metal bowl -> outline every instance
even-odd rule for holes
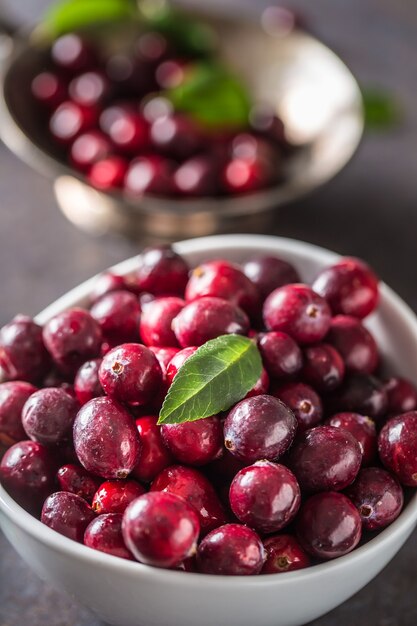
[[[220,198],[171,199],[146,195],[135,201],[127,199],[120,193],[103,193],[91,187],[82,176],[66,165],[38,121],[37,113],[32,106],[29,89],[32,75],[41,67],[44,52],[31,44],[29,37],[15,36],[5,30],[0,40],[0,136],[9,148],[32,167],[51,178],[59,206],[67,218],[80,228],[94,234],[103,234],[112,230],[134,238],[151,237],[168,240],[183,237],[195,237],[214,233],[250,230],[260,232],[267,229],[281,206],[313,190],[329,180],[348,162],[358,145],[363,131],[363,114],[360,90],[351,72],[331,50],[310,35],[300,31],[293,31],[284,37],[277,37],[265,30],[259,21],[233,18],[193,10],[194,14],[208,22],[218,35],[221,56],[247,83],[255,100],[271,105],[283,121],[291,139],[300,146],[289,162],[285,183],[252,194]]]

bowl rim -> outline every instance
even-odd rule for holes
[[[39,542],[68,556],[125,573],[129,575],[145,576],[160,583],[175,585],[182,583],[191,587],[204,585],[210,587],[249,588],[288,584],[293,580],[303,581],[310,577],[335,573],[346,565],[360,564],[364,557],[368,559],[381,549],[383,545],[412,531],[417,523],[417,493],[413,495],[397,519],[376,536],[346,555],[296,571],[257,576],[235,576],[213,575],[189,572],[157,568],[134,561],[130,561],[91,549],[62,535],[43,524],[20,506],[0,484],[0,520],[2,514],[23,531]],[[220,235],[186,240],[173,244],[176,251],[182,254],[198,253],[203,250],[211,253],[225,248],[270,253],[290,253],[314,256],[315,260],[324,263],[332,263],[341,256],[321,247],[293,239],[261,235],[243,235]],[[44,310],[35,318],[38,322],[43,323],[58,312],[87,297],[95,281],[96,276],[77,286]],[[383,281],[380,285],[381,301],[387,301],[402,317],[404,322],[417,337],[417,317],[408,305],[390,288]],[[137,256],[109,268],[119,273],[129,273],[135,268]]]

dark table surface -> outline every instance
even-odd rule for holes
[[[367,259],[378,272],[417,311],[417,62],[417,6],[414,0],[317,0],[313,2],[287,0],[284,4],[301,8],[314,30],[343,57],[363,85],[381,87],[394,94],[402,110],[402,124],[389,130],[367,133],[354,159],[335,180],[310,197],[281,211],[277,216],[275,230],[278,234],[312,242],[338,251]],[[118,238],[92,239],[73,228],[59,213],[49,183],[20,162],[4,148],[0,148],[0,325],[6,322],[17,312],[34,314],[67,290],[98,271],[137,252],[139,247]],[[352,626],[415,626],[417,622],[417,536],[414,535],[387,568],[366,588],[330,614],[315,622],[313,626]],[[53,590],[37,579],[0,535],[0,626],[20,626],[25,623],[38,626],[99,626],[100,622],[66,596]],[[14,4],[21,18],[34,19],[45,0],[33,0]],[[245,0],[246,5],[258,10],[267,0]],[[236,5],[244,4],[244,0],[235,0]]]

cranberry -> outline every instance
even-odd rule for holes
[[[140,35],[138,39],[136,47],[136,52],[139,59],[150,62],[154,65],[163,60],[167,53],[169,46],[167,39],[160,33],[155,31],[148,31]]]
[[[129,504],[135,499],[145,493],[145,489],[137,482],[133,480],[112,480],[102,483],[94,495],[92,503],[93,510],[98,514],[114,513],[123,514]]]
[[[185,298],[189,303],[203,296],[212,296],[226,300],[239,307],[244,310],[247,314],[251,315],[256,313],[259,302],[259,296],[256,288],[237,265],[227,261],[221,260],[214,260],[202,264],[196,267],[192,272],[185,291]]]
[[[213,416],[193,421],[175,424],[163,424],[161,427],[161,434],[165,443],[175,459],[182,463],[193,465],[203,465],[215,459],[220,453],[222,449],[223,439],[222,426],[218,416]]]
[[[174,189],[179,195],[189,197],[214,196],[219,192],[218,177],[218,166],[216,161],[209,156],[204,155],[191,158],[181,164],[174,173],[173,179]]]
[[[55,140],[65,145],[69,144],[79,135],[90,129],[95,125],[97,118],[97,112],[95,107],[91,107],[83,106],[71,101],[64,101],[54,112],[50,118],[49,129]]]
[[[356,508],[348,498],[342,494],[334,492],[320,493],[310,497],[302,507],[297,521],[297,536],[303,548],[312,556],[327,560],[347,554],[355,548],[361,539],[361,518]]]
[[[245,526],[238,524],[226,524],[210,532],[203,540],[199,546],[197,553],[197,564],[199,571],[206,574],[229,575],[252,575],[259,574],[262,568],[264,557],[264,551],[262,543],[256,532]]]
[[[378,364],[379,358],[377,345],[371,333],[356,319],[352,317],[338,315],[332,319],[329,333],[326,340],[337,349],[344,361],[347,370],[353,372],[367,374],[373,373]]]
[[[158,346],[163,347],[178,346],[177,340],[171,327],[172,321],[176,316],[185,306],[185,301],[178,297],[170,296],[172,297],[157,298],[146,306],[141,317],[140,326],[140,336],[145,345],[150,346]]]
[[[28,441],[20,441],[9,448],[5,453],[0,464],[0,480],[3,486],[17,503],[30,512],[38,514],[46,497],[54,490],[56,466],[54,457],[46,447],[36,442]]]
[[[351,433],[358,442],[362,453],[362,465],[371,465],[376,457],[377,447],[377,439],[375,423],[371,418],[355,413],[344,412],[346,413],[338,413],[332,416],[326,423],[331,426],[343,429]]]
[[[107,138],[100,131],[92,130],[77,137],[71,147],[70,154],[70,161],[75,168],[81,171],[88,171],[93,164],[107,157],[110,153],[111,149],[111,145]]]
[[[192,156],[204,148],[206,142],[200,130],[190,118],[177,114],[159,117],[152,123],[150,131],[151,141],[155,150],[159,153],[165,154],[176,159],[182,160]]]
[[[99,72],[95,71],[90,71],[79,75],[74,78],[69,85],[69,92],[71,99],[79,104],[87,106],[95,105],[99,103],[108,95],[110,88],[107,78]]]
[[[82,544],[85,531],[90,522],[95,518],[95,514],[91,508],[83,498],[75,494],[68,492],[62,491],[51,494],[45,501],[42,510],[41,517],[41,521],[50,528],[63,535]]]
[[[131,162],[124,181],[124,187],[127,194],[133,196],[141,196],[145,193],[160,195],[170,195],[173,191],[172,173],[175,165],[167,159],[156,155],[150,156],[143,156],[136,159]]]
[[[112,142],[121,153],[131,155],[135,155],[140,151],[147,149],[149,144],[149,126],[147,122],[143,117],[136,113],[126,112],[114,120],[110,125],[108,129],[109,136]]]
[[[162,382],[162,373],[158,361],[152,351],[142,345],[133,343],[125,343],[113,349],[104,356],[99,371],[99,380],[106,394],[117,400],[133,405],[142,405],[147,404],[158,390]]]
[[[279,288],[272,292],[264,302],[263,311],[264,322],[268,330],[281,331],[288,333],[297,342],[303,344],[315,343],[323,339],[330,327],[331,315],[329,307],[326,301],[312,290],[309,286],[301,284],[291,284]]]
[[[140,451],[140,441],[134,421],[126,409],[110,398],[101,397],[93,399],[81,408],[77,415],[74,425],[74,444],[77,455],[83,466],[89,471],[107,479],[120,478],[126,478],[136,465],[139,459]]]
[[[241,309],[230,302],[220,298],[207,296],[198,299],[186,305],[173,321],[172,326],[176,337],[181,347],[201,346],[209,340],[225,334],[238,334],[245,335],[249,328],[249,321],[245,313]]]
[[[51,49],[51,56],[53,61],[56,66],[72,73],[82,71],[94,64],[95,60],[95,56],[90,46],[78,34],[70,33],[62,36],[55,40]]]
[[[198,515],[202,534],[205,534],[225,523],[225,512],[212,485],[203,474],[196,469],[179,465],[174,465],[163,470],[154,480],[151,487],[151,491],[161,491],[172,493],[185,499],[196,511]]]
[[[319,395],[315,392],[313,388],[308,385],[301,383],[288,383],[279,387],[273,391],[273,395],[281,400],[284,404],[288,406],[294,414],[298,423],[298,433],[318,424],[322,420],[323,410],[322,403]]]
[[[268,393],[269,387],[269,377],[265,368],[263,368],[260,376],[252,389],[246,394],[245,399],[248,398],[260,395],[264,395]]]
[[[118,344],[131,341],[135,341],[139,339],[139,325],[141,309],[138,299],[133,293],[124,290],[122,291],[113,291],[103,296],[95,303],[91,309],[91,314],[101,327],[103,338],[111,344]]]
[[[258,157],[256,159],[246,158],[233,158],[225,166],[221,176],[224,190],[229,193],[234,194],[239,194],[253,192],[261,189],[269,185],[274,182],[274,168],[271,161]]]
[[[74,374],[84,362],[99,355],[102,337],[101,329],[89,312],[79,308],[72,308],[58,314],[46,323],[43,330],[43,338],[45,345],[59,369],[65,373]]]
[[[278,288],[288,284],[301,282],[298,272],[291,264],[284,260],[273,256],[262,256],[253,257],[243,265],[243,270],[245,274],[255,285],[258,289],[263,299],[264,299],[273,291]]]
[[[417,389],[411,382],[403,378],[391,377],[384,385],[388,400],[388,412],[395,415],[415,410],[417,407]]]
[[[181,350],[175,354],[169,363],[167,367],[166,377],[168,386],[172,383],[177,373],[182,366],[185,362],[198,348],[191,346]]]
[[[158,418],[154,416],[144,416],[136,419],[136,424],[141,442],[141,453],[139,461],[133,470],[132,476],[143,482],[150,482],[172,462],[172,457],[162,438],[160,426],[157,425]]]
[[[127,169],[128,165],[126,161],[122,157],[109,155],[109,156],[94,163],[91,168],[88,175],[88,179],[91,184],[98,189],[105,190],[109,190],[122,187]]]
[[[301,369],[303,363],[301,350],[296,342],[288,335],[282,332],[259,333],[257,344],[262,357],[263,362],[270,376],[278,378],[291,376],[298,373]]]
[[[269,537],[263,541],[266,555],[261,574],[272,574],[298,570],[310,566],[310,558],[300,545],[296,538],[290,535],[283,534]]]
[[[353,316],[362,319],[371,313],[377,306],[379,298],[378,279],[372,271],[363,261],[353,258],[345,258],[334,265],[323,270],[313,283],[313,289],[327,300],[334,314],[341,314]]]
[[[84,469],[81,465],[71,464],[65,464],[57,471],[57,478],[61,491],[64,491],[76,494],[91,504],[94,495],[102,482],[101,479]]]
[[[351,411],[360,413],[375,418],[379,418],[385,414],[387,410],[387,395],[383,385],[376,377],[357,374],[350,376],[345,382],[340,389],[337,390],[337,395],[333,395],[329,400],[329,405],[333,412],[338,411]]]
[[[270,533],[278,531],[290,523],[294,518],[300,506],[301,498],[300,489],[296,479],[292,472],[284,466],[266,461],[259,461],[252,465],[241,469],[235,477],[230,488],[230,504],[234,514],[242,522],[262,533]]]
[[[351,433],[342,429],[324,425],[306,431],[300,436],[290,452],[289,466],[296,476],[302,490],[308,492],[331,491],[340,491],[352,483],[358,473],[362,459],[361,449],[357,441]]]
[[[132,554],[126,547],[123,539],[122,528],[122,515],[118,514],[103,514],[92,520],[87,527],[84,536],[84,543],[87,547],[121,558],[131,560],[135,560]]]
[[[275,115],[275,108],[264,103],[258,103],[253,106],[250,112],[250,123],[255,132],[267,138],[277,144],[284,153],[290,152],[292,147],[287,138],[284,124],[282,120]],[[281,12],[282,7],[269,7],[264,12],[262,18],[262,23],[264,23],[264,15],[271,11],[275,11]]]
[[[33,96],[39,103],[52,110],[58,107],[67,97],[66,85],[58,75],[52,72],[46,71],[35,76],[31,84],[31,91]]]
[[[402,484],[408,486],[417,486],[417,411],[411,411],[390,419],[386,423],[379,434],[378,445],[379,455],[382,462],[389,470],[393,472]]]
[[[98,374],[101,361],[101,359],[93,359],[95,360],[86,361],[79,369],[76,375],[74,383],[74,388],[76,397],[80,405],[83,405],[92,399],[104,395],[104,392],[100,383]]]
[[[12,321],[0,329],[0,369],[8,380],[21,380],[31,382],[36,382],[41,379],[46,373],[50,363],[49,357],[44,345],[42,337],[42,328],[35,323],[30,317],[22,315],[16,315]]]
[[[167,381],[167,369],[169,364],[176,354],[180,352],[179,348],[173,347],[165,347],[151,346],[150,344],[149,348],[155,355],[160,365],[163,375],[165,384]]]
[[[170,60],[163,61],[157,68],[155,77],[159,87],[163,90],[178,87],[184,80],[186,68],[186,64],[184,61],[175,59],[168,59]]]
[[[230,452],[244,462],[249,463],[262,459],[271,460],[277,460],[290,446],[294,438],[297,426],[297,421],[292,411],[279,400],[269,395],[261,395],[243,400],[234,406],[227,416],[224,427],[225,446]]]
[[[20,381],[0,383],[0,444],[8,447],[21,440],[27,437],[22,425],[21,414],[24,405],[28,398],[38,389],[29,383]]]
[[[335,348],[328,344],[324,343],[312,346],[308,346],[304,351],[304,357],[303,378],[310,384],[321,392],[327,392],[332,391],[340,385],[344,377],[345,371],[345,365],[341,356]]]
[[[114,291],[125,290],[127,289],[127,282],[124,276],[117,275],[109,271],[101,274],[95,279],[93,288],[90,294],[90,298],[92,303],[96,302],[98,300],[103,296],[109,293]]]
[[[54,445],[63,443],[71,439],[73,424],[79,407],[77,401],[61,388],[44,388],[37,391],[31,395],[25,404],[22,411],[22,423],[26,433],[30,439],[39,443],[46,445]]]
[[[176,253],[170,246],[159,246],[161,247],[148,248],[144,250],[137,260],[139,265],[136,277],[137,281],[137,285],[140,290],[149,292],[154,295],[173,295],[182,296],[184,292],[188,279],[188,275],[189,269],[187,264],[181,256]]]
[[[171,493],[161,492],[151,492],[141,496],[131,503],[125,512],[122,526],[125,543],[139,561],[152,566],[170,568],[179,565],[182,561],[195,553],[197,539],[200,531],[198,517],[194,509],[182,498]]]

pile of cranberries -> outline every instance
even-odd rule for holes
[[[246,575],[285,572],[344,555],[395,520],[403,509],[404,487],[417,487],[417,391],[409,381],[396,377],[380,379],[381,366],[376,341],[362,322],[378,305],[378,281],[371,269],[358,259],[345,258],[320,272],[311,286],[301,283],[297,270],[285,260],[270,256],[256,256],[239,265],[221,259],[209,260],[190,271],[185,261],[169,247],[149,248],[138,257],[136,271],[127,278],[107,272],[99,277],[91,294],[91,309],[73,308],[56,315],[41,328],[31,318],[19,315],[0,330],[0,365],[5,380],[0,386],[0,441],[6,448],[0,467],[1,483],[14,499],[52,529],[91,548],[153,566],[213,574]],[[254,388],[226,413],[184,423],[157,425],[158,413],[170,385],[186,360],[206,341],[230,333],[249,335],[259,348],[264,369]]]
[[[176,46],[160,33],[151,31],[142,33],[128,52],[107,54],[94,42],[74,33],[61,36],[51,46],[41,72],[34,77],[31,86],[31,93],[38,111],[40,124],[47,130],[55,148],[71,166],[83,174],[93,186],[102,190],[121,190],[130,199],[139,198],[145,193],[166,197],[182,197],[217,196],[252,192],[279,183],[283,176],[283,163],[291,152],[282,123],[267,106],[254,105],[246,126],[237,128],[228,125],[204,127],[189,114],[174,109],[166,95],[170,89],[181,86],[196,59],[174,50]]]

